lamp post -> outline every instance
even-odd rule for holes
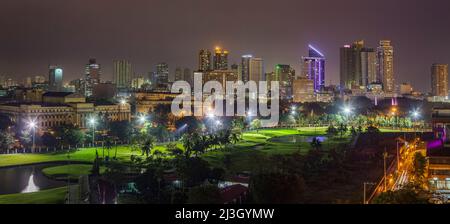
[[[414,126],[418,126],[417,125],[417,121],[420,116],[420,114],[416,109],[415,112],[414,110],[412,114],[413,120],[413,122],[416,123]],[[415,139],[416,137],[417,130],[416,127],[414,127]]]
[[[35,139],[36,127],[37,125],[35,121],[33,120],[31,121],[29,121],[28,125],[31,130],[32,128],[33,133],[32,142],[32,152],[36,151],[35,150]]]
[[[388,191],[387,190],[387,167],[386,160],[388,156],[388,153],[386,151],[386,147],[385,150],[383,154],[384,168],[384,192]]]
[[[89,123],[92,127],[92,145],[94,148],[95,140],[95,131],[96,119],[93,117],[89,119]]]
[[[368,182],[364,182],[363,185],[364,190],[363,195],[363,204],[368,204],[368,202],[366,198],[366,191],[367,187],[365,186],[370,185],[375,185],[375,183]]]
[[[345,116],[346,120],[346,124],[348,125],[349,117],[352,113],[352,108],[349,106],[345,106],[342,111]]]
[[[119,104],[119,120],[122,120],[122,107],[126,105],[125,104],[128,102],[124,99],[121,99],[119,102],[120,106]]]

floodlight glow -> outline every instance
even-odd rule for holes
[[[350,114],[352,112],[350,107],[346,106],[345,108],[344,106],[343,112],[346,114]]]
[[[309,48],[313,50],[321,56],[324,57],[324,55],[318,50],[313,46],[311,44],[307,46],[309,47]]]
[[[95,125],[96,123],[96,119],[94,118],[90,118],[89,121],[88,121],[90,125]]]
[[[121,104],[123,105],[127,103],[125,99],[121,99],[120,101],[120,105]]]
[[[141,115],[139,118],[139,122],[141,123],[145,123],[146,119],[146,116],[145,115]]]
[[[37,124],[36,121],[32,121],[34,120],[28,122],[28,124],[29,128],[32,129],[36,128]]]

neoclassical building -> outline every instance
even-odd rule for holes
[[[0,105],[0,113],[7,114],[16,124],[24,124],[31,120],[35,121],[41,130],[47,130],[65,124],[72,124],[81,128],[89,128],[88,119],[94,116],[97,117],[104,117],[111,121],[131,120],[131,109],[129,103],[121,104],[97,104],[86,102],[86,98],[81,94],[66,92],[47,92],[42,95],[42,102],[13,103],[3,104]]]

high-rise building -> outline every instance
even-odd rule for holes
[[[187,81],[192,87],[193,83],[193,74],[189,68],[185,68],[183,72],[184,76],[184,81]]]
[[[433,64],[431,68],[431,72],[432,94],[434,96],[447,97],[448,95],[448,64]]]
[[[203,72],[210,71],[211,69],[211,53],[209,50],[203,49],[199,51],[199,62],[198,71]]]
[[[371,84],[374,83],[381,83],[381,80],[378,80],[376,74],[377,63],[376,62],[376,52],[371,48],[363,48],[361,51],[361,71],[362,81],[361,85],[366,87]]]
[[[231,67],[231,71],[235,74],[237,74],[237,80],[243,80],[241,79],[242,75],[241,77],[240,65],[236,64],[232,64]]]
[[[145,81],[145,79],[143,75],[139,75],[135,74],[133,79],[132,80],[132,88],[135,89],[141,89],[142,85],[144,85]]]
[[[32,78],[30,77],[26,77],[25,79],[24,86],[27,88],[31,88],[32,86]]]
[[[167,63],[161,62],[163,63],[158,63],[156,66],[156,74],[155,72],[156,78],[155,76],[156,86],[159,87],[164,88],[168,88],[169,80],[169,67]]]
[[[96,59],[92,58],[93,59],[89,59],[89,63],[87,65],[86,63],[85,72],[84,85],[82,93],[87,97],[91,96],[93,92],[93,88],[95,84],[96,85],[100,83],[101,70],[100,65],[96,63]]]
[[[253,56],[248,54],[249,55],[243,55],[241,61],[241,75],[240,77],[243,82],[248,82],[249,80],[249,79],[250,61]]]
[[[346,45],[340,49],[340,84],[341,88],[353,89],[354,87],[358,87],[362,85],[366,81],[363,81],[362,72],[362,57],[361,52],[364,46],[364,41],[360,40],[355,42],[351,45]]]
[[[184,80],[184,78],[183,71],[181,67],[176,67],[175,72],[174,81],[180,81]]]
[[[413,91],[413,86],[412,88],[411,84],[407,83],[402,83],[400,86],[400,94],[403,95],[408,95],[412,93]]]
[[[63,70],[61,67],[54,65],[50,65],[49,68],[49,87],[48,87],[50,91],[59,92],[61,92],[63,89],[63,82],[62,84],[63,76]]]
[[[249,63],[249,81],[255,81],[257,84],[258,85],[259,81],[264,81],[264,70],[263,59],[261,58],[257,58],[251,57]]]
[[[125,60],[115,60],[114,63],[114,67],[113,71],[115,84],[116,84],[116,88],[120,91],[126,91],[130,89],[131,89],[133,75],[133,71],[131,63]]]
[[[383,85],[383,90],[388,93],[392,93],[395,92],[394,66],[394,51],[390,40],[381,40],[377,49],[377,78],[381,80]]]
[[[238,75],[235,71],[229,70],[215,70],[204,73],[203,74],[203,82],[205,83],[209,81],[216,81],[220,83],[221,83],[222,86],[224,91],[226,91],[226,82],[229,81],[234,82],[238,81]]]
[[[228,56],[229,52],[220,48],[221,47],[216,47],[215,50],[214,58],[213,63],[214,63],[213,70],[228,70]]]
[[[314,92],[314,81],[310,79],[308,79],[304,77],[300,77],[300,78],[293,81],[293,101],[302,103],[307,102],[313,102],[316,100]]]
[[[293,93],[292,89],[293,87],[293,82],[295,78],[295,70],[289,65],[277,64],[275,67],[275,77],[276,81],[279,81],[280,91],[280,97],[283,99],[291,98]]]
[[[325,86],[325,58],[323,54],[321,52],[311,45],[308,45],[309,51],[308,57],[302,57],[303,64],[302,65],[302,72],[303,76],[314,81],[314,88],[315,92],[320,92]]]

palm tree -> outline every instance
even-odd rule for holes
[[[193,151],[194,146],[192,136],[194,135],[192,134],[184,134],[181,139],[182,145],[183,143],[184,150],[184,154],[186,159],[190,158]]]
[[[233,141],[233,144],[235,144],[240,140],[240,136],[236,133],[235,132],[231,133],[230,139],[232,143]]]
[[[144,143],[142,147],[142,154],[143,156],[145,152],[147,158],[149,157],[150,153],[154,146],[154,141],[155,141],[153,136],[151,136],[147,138]]]

